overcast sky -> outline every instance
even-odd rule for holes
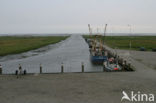
[[[116,32],[120,33],[129,32],[128,25],[129,23],[132,28],[132,32],[137,33],[156,33],[156,0],[0,0],[0,34],[7,33],[88,33],[88,28],[87,26],[89,22],[93,28],[93,32],[96,32],[98,26],[100,32],[102,32],[103,28],[106,23],[108,24],[108,32],[112,33],[116,33]]]

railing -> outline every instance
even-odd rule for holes
[[[71,73],[92,73],[99,72],[97,73],[102,72],[119,72],[130,71],[134,71],[134,68],[130,65],[132,64],[127,63],[125,60],[121,59],[118,57],[119,58],[118,63],[122,68],[123,69],[119,70],[110,71],[106,69],[104,64],[102,65],[101,66],[101,71],[88,71],[86,70],[85,72],[85,66],[84,62],[81,62],[81,66],[80,64],[81,67],[80,70],[81,68],[80,72],[70,72]],[[22,67],[23,66],[19,64],[18,70],[15,70],[13,74],[15,73],[16,75],[23,74],[29,74],[28,71],[29,70],[24,69],[23,71]],[[65,72],[63,71],[67,68],[64,67],[64,63],[62,62],[60,66],[60,71],[56,73],[63,73],[61,74],[65,73],[69,73],[69,72]],[[44,69],[42,65],[43,64],[40,64],[38,70],[39,68],[39,73],[42,74],[47,73],[47,72],[43,72],[44,70],[42,69]],[[3,74],[3,69],[1,65],[0,66],[0,74]],[[48,72],[49,73],[53,74],[52,73],[52,72]]]

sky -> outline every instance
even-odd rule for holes
[[[92,31],[96,33],[98,27],[99,31],[97,32],[103,32],[104,25],[108,23],[107,32],[110,33],[130,33],[130,26],[133,33],[156,33],[156,0],[0,0],[0,34],[27,33],[88,33],[88,24],[91,24]]]

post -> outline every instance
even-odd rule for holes
[[[65,72],[64,71],[63,61],[61,64],[61,73]]]
[[[17,77],[18,79],[18,69],[17,71],[16,69],[15,74]]]
[[[103,62],[103,73],[105,70],[105,62]]]
[[[15,73],[15,75],[18,75],[18,70],[16,70]]]
[[[23,73],[25,76],[27,73],[27,71],[25,69]]]
[[[42,74],[42,65],[40,63],[40,74]]]
[[[83,62],[81,63],[82,69],[82,74],[84,71],[84,63]]]
[[[2,74],[2,65],[0,63],[0,74]]]

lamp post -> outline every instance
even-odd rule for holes
[[[132,45],[131,43],[131,39],[130,37],[129,46],[129,61],[131,64],[131,52],[130,54]],[[132,26],[128,24],[129,30],[129,35],[131,38],[132,30]]]

